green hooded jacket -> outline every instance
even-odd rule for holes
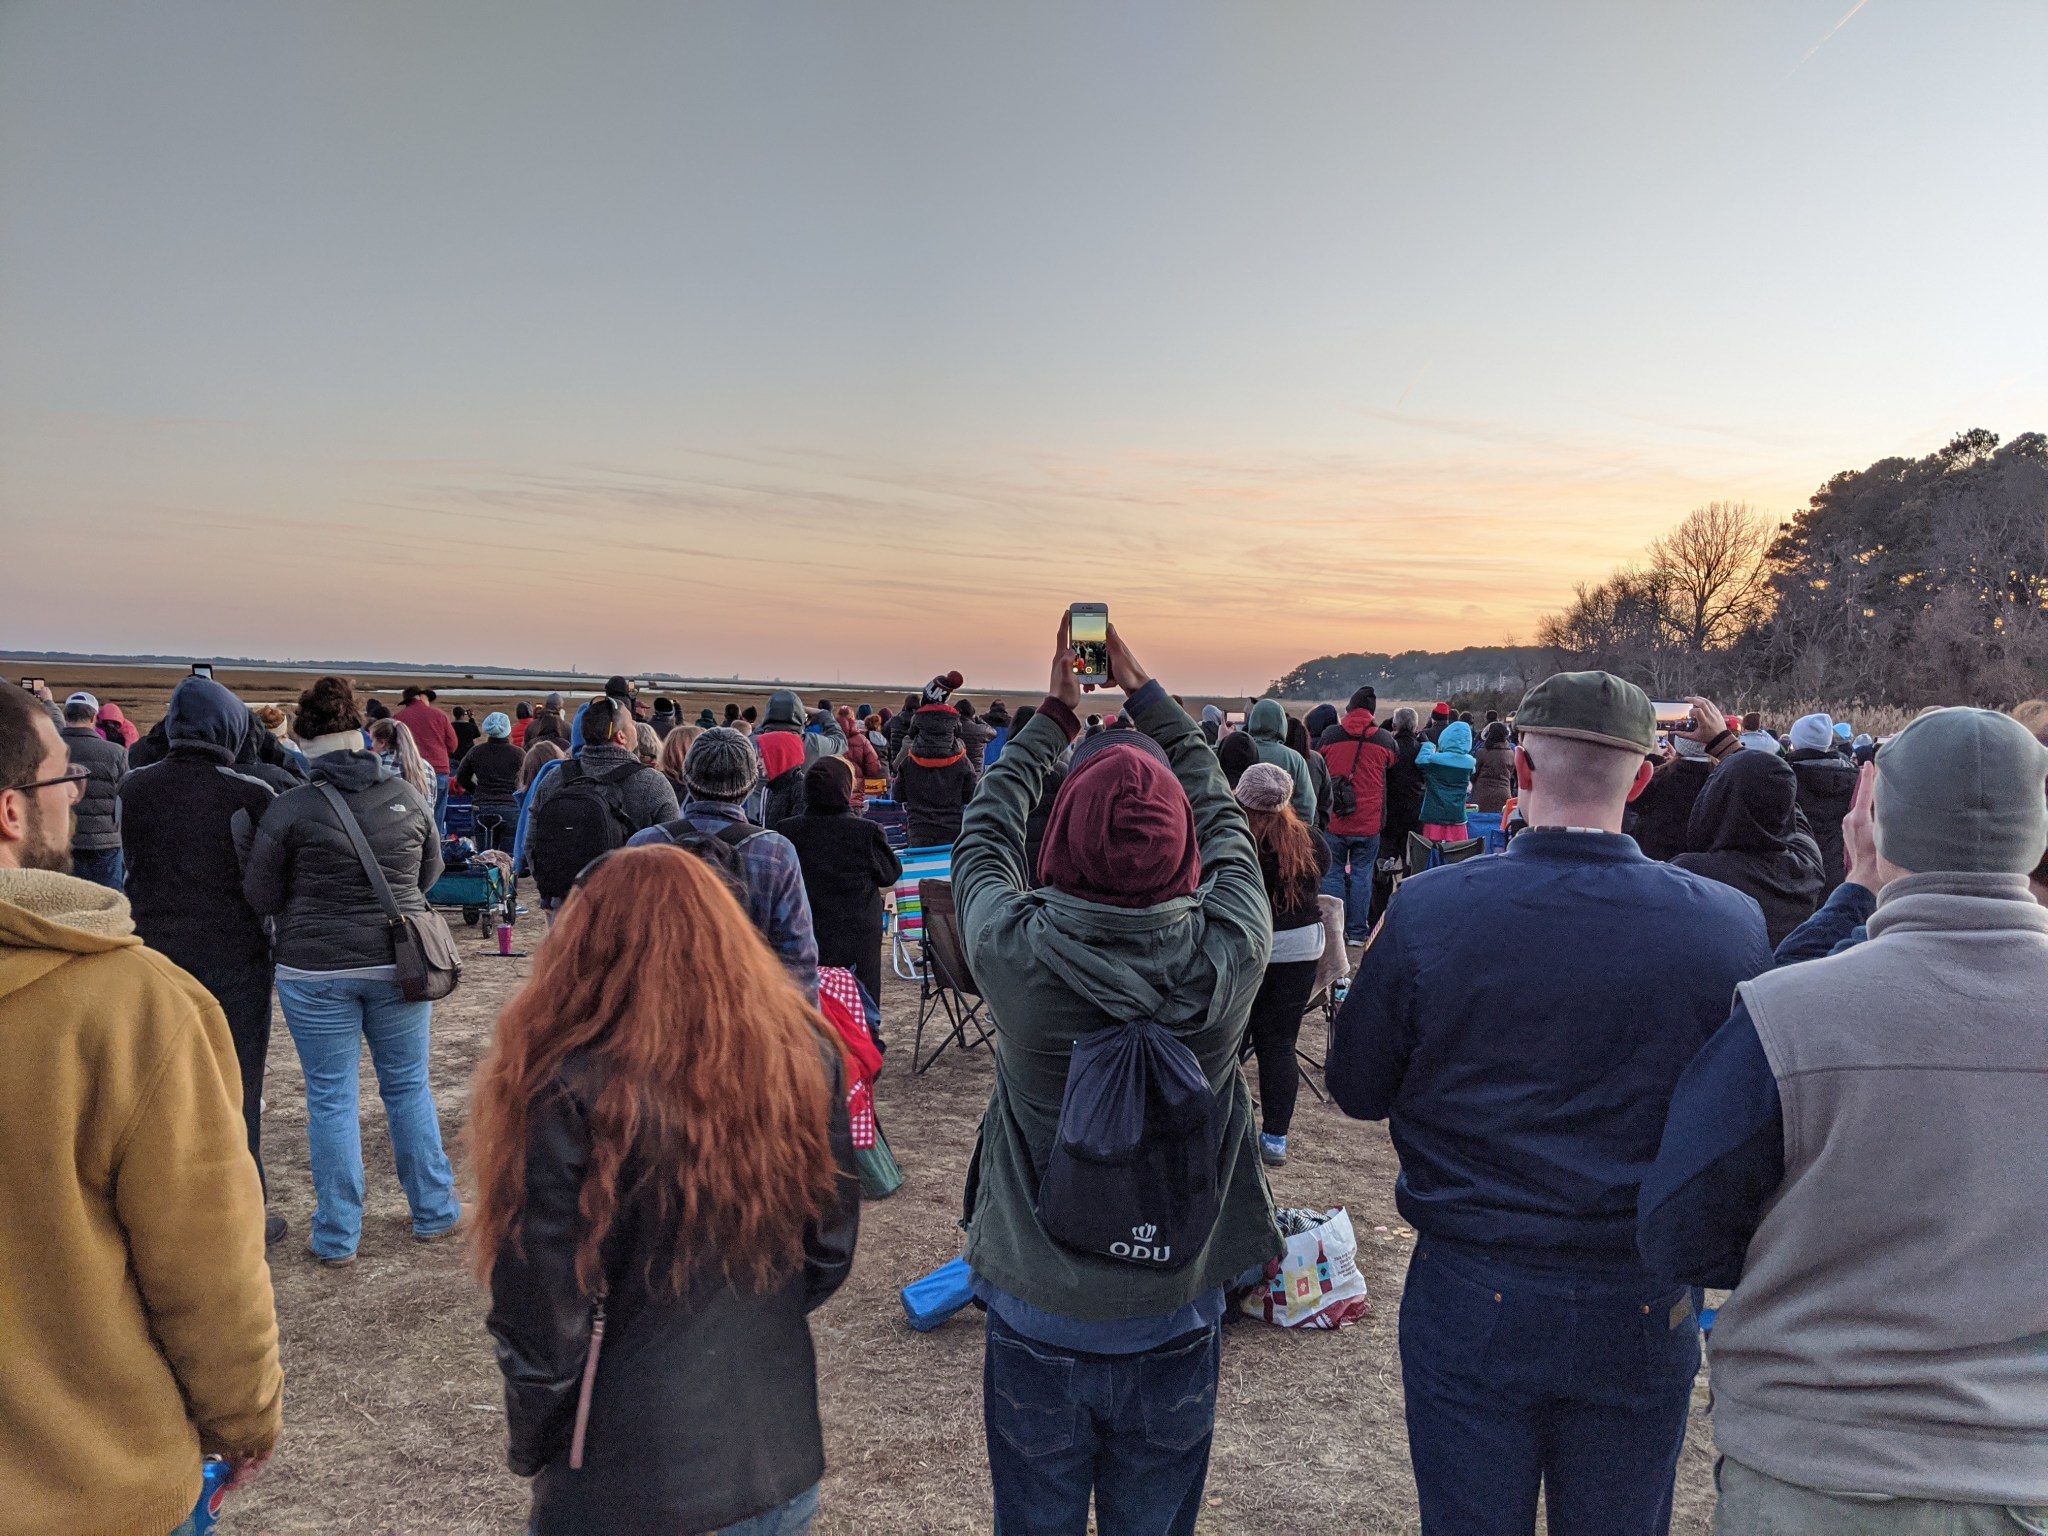
[[[979,1278],[1040,1310],[1092,1323],[1169,1314],[1284,1251],[1256,1147],[1250,1095],[1239,1067],[1239,1050],[1271,948],[1271,913],[1249,827],[1208,744],[1193,723],[1155,683],[1139,691],[1128,706],[1136,727],[1163,747],[1192,805],[1202,877],[1197,893],[1146,908],[1120,909],[1032,885],[1025,853],[1025,821],[1068,737],[1051,713],[1036,714],[985,776],[954,849],[953,879],[969,966],[997,1021],[996,1080],[967,1181],[967,1258]],[[1224,1123],[1219,1155],[1220,1209],[1208,1242],[1184,1268],[1165,1273],[1064,1249],[1045,1233],[1036,1216],[1037,1189],[1055,1141],[1073,1041],[1084,1032],[1155,1017],[1188,1045],[1217,1093]]]
[[[1283,706],[1276,700],[1264,699],[1255,704],[1249,716],[1246,728],[1255,745],[1259,760],[1280,767],[1292,777],[1294,785],[1290,803],[1304,824],[1313,830],[1317,827],[1315,786],[1309,767],[1301,755],[1285,743],[1287,720]]]

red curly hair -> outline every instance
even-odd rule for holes
[[[486,1281],[499,1253],[520,1241],[531,1106],[549,1091],[572,1052],[595,1056],[604,1083],[589,1114],[593,1147],[579,1205],[584,1230],[575,1269],[585,1295],[603,1287],[600,1248],[619,1211],[619,1171],[632,1154],[645,1170],[629,1197],[651,1201],[657,1220],[677,1226],[678,1245],[666,1278],[649,1273],[649,1284],[680,1294],[692,1274],[715,1262],[730,1282],[762,1290],[802,1263],[804,1227],[834,1201],[838,1176],[830,1142],[831,1088],[821,1047],[838,1052],[837,1036],[802,996],[718,874],[681,848],[655,846],[612,853],[567,901],[526,986],[504,1009],[474,1085],[469,1135],[477,1195],[472,1207],[471,1262]]]

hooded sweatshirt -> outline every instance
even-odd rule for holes
[[[1750,895],[1763,910],[1770,944],[1774,947],[1816,911],[1822,897],[1823,867],[1819,848],[1797,809],[1795,774],[1782,758],[1760,751],[1739,751],[1716,768],[1695,803],[1687,832],[1690,850],[1670,861],[1679,867],[1692,870]]]
[[[1060,889],[1034,889],[1025,862],[1025,823],[1048,771],[1080,727],[1071,709],[1052,699],[1015,733],[970,811],[954,857],[954,882],[969,965],[1003,1025],[996,1038],[996,1081],[968,1182],[968,1257],[979,1281],[1037,1310],[1089,1323],[1153,1319],[1172,1314],[1282,1252],[1255,1149],[1248,1088],[1238,1066],[1238,1048],[1271,951],[1270,907],[1247,823],[1199,730],[1154,681],[1131,698],[1127,713],[1166,753],[1185,800],[1172,807],[1155,794],[1137,748],[1105,748],[1070,773],[1061,800],[1086,776],[1105,775],[1068,810]],[[1217,1161],[1222,1200],[1214,1230],[1185,1268],[1161,1273],[1063,1249],[1035,1216],[1037,1184],[1056,1132],[1074,1038],[1079,1034],[1146,1017],[1162,1023],[1194,1051],[1217,1094],[1222,1130]],[[1143,854],[1124,837],[1120,879],[1106,849],[1080,846],[1105,800],[1120,800],[1166,838],[1164,850]],[[1137,895],[1180,891],[1148,906],[1127,904]],[[1055,863],[1050,827],[1041,866]],[[1077,894],[1082,883],[1117,902]]]
[[[9,1065],[0,1087],[0,1333],[7,1355],[0,1381],[0,1449],[9,1529],[119,1536],[160,1536],[188,1516],[199,1494],[202,1453],[247,1456],[269,1450],[279,1435],[282,1379],[270,1279],[264,1256],[262,1195],[241,1112],[240,1075],[225,1016],[203,987],[134,937],[126,900],[114,891],[51,872],[0,869],[0,1032]]]
[[[1259,760],[1282,768],[1294,780],[1289,802],[1304,824],[1312,828],[1317,825],[1315,785],[1307,765],[1299,753],[1285,744],[1287,718],[1283,707],[1277,700],[1263,699],[1254,705],[1247,722],[1247,730],[1257,749]]]
[[[761,823],[771,828],[786,820],[804,815],[807,808],[804,768],[806,760],[803,738],[782,728],[771,730],[765,729],[752,739],[762,764],[761,781],[762,794]]]
[[[262,918],[249,905],[242,890],[242,869],[234,828],[236,817],[245,813],[249,827],[259,823],[274,797],[273,788],[235,765],[252,723],[242,702],[217,682],[193,676],[178,685],[166,715],[167,757],[128,775],[121,785],[123,843],[128,873],[126,887],[136,929],[145,942],[210,985],[268,969],[270,949]]]
[[[1435,742],[1423,742],[1415,759],[1424,776],[1425,796],[1420,815],[1421,825],[1456,826],[1466,821],[1468,792],[1477,764],[1471,753],[1472,737],[1470,725],[1455,720],[1443,727]]]

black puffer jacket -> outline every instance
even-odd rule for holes
[[[604,1246],[607,1326],[594,1387],[582,1470],[568,1469],[568,1451],[591,1330],[592,1305],[575,1280],[575,1256],[584,1229],[578,1205],[593,1145],[589,1114],[604,1086],[603,1067],[587,1055],[573,1056],[531,1113],[521,1247],[501,1254],[494,1267],[489,1327],[505,1379],[510,1468],[536,1480],[530,1530],[541,1536],[652,1536],[713,1531],[774,1508],[816,1484],[825,1468],[808,1314],[832,1295],[850,1271],[858,1229],[859,1198],[840,1058],[826,1051],[833,1084],[832,1146],[841,1174],[837,1207],[805,1231],[805,1264],[774,1290],[755,1294],[725,1282],[712,1254],[680,1298],[647,1287],[648,1268],[664,1277],[676,1248],[675,1230],[640,1202],[625,1201]],[[645,1170],[631,1154],[617,1177],[620,1190],[634,1189]]]
[[[1843,882],[1846,874],[1843,822],[1853,801],[1858,781],[1858,768],[1833,751],[1795,750],[1788,757],[1796,779],[1798,803],[1822,854],[1824,876],[1823,899]]]
[[[121,847],[119,788],[129,766],[127,749],[105,739],[91,725],[70,725],[61,731],[72,766],[85,768],[92,774],[76,807],[72,847],[79,851],[102,851]]]
[[[392,964],[394,956],[386,918],[351,841],[320,785],[329,782],[342,792],[358,820],[402,912],[427,911],[424,893],[441,875],[444,860],[431,809],[411,786],[388,771],[373,752],[356,751],[327,754],[312,761],[312,782],[286,792],[272,802],[257,826],[243,881],[244,895],[256,912],[276,915],[276,963],[313,972]]]

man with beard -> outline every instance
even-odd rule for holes
[[[0,1037],[8,1040],[8,1069],[0,1084],[0,1332],[10,1351],[0,1386],[0,1465],[36,1469],[8,1482],[10,1523],[34,1530],[166,1530],[183,1518],[199,1495],[203,1453],[226,1457],[234,1487],[263,1467],[280,1432],[282,1372],[264,1238],[263,1198],[240,1111],[240,1075],[226,1017],[203,986],[137,939],[122,893],[69,875],[72,819],[88,771],[71,766],[66,744],[30,694],[0,683]]]

